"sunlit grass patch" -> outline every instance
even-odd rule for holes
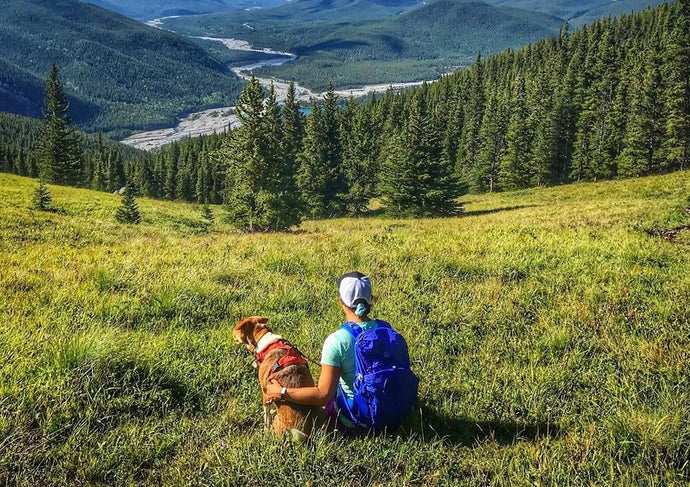
[[[688,172],[669,175],[463,198],[466,212],[459,217],[424,220],[373,217],[304,222],[298,232],[251,235],[235,233],[217,208],[212,228],[204,228],[198,206],[139,198],[144,223],[134,228],[115,222],[119,196],[56,186],[49,188],[62,214],[29,210],[34,181],[0,174],[0,418],[0,484],[141,484],[262,485],[274,483],[365,485],[674,485],[689,481],[688,450],[690,391],[690,256],[682,238],[666,239],[661,231],[690,223],[685,210],[690,189]],[[407,337],[414,369],[420,377],[420,408],[399,434],[384,438],[348,439],[318,436],[305,449],[263,433],[261,395],[249,354],[231,340],[232,327],[243,315],[268,315],[270,326],[318,361],[323,341],[342,321],[335,289],[336,277],[355,268],[373,276],[376,316],[391,322]]]

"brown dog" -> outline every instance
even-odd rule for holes
[[[253,316],[241,320],[235,327],[233,331],[233,338],[236,343],[246,345],[250,353],[254,355],[258,366],[258,378],[263,391],[269,380],[275,380],[282,386],[291,388],[310,387],[315,385],[306,361],[299,351],[280,336],[272,332],[266,325],[268,318],[259,316]],[[277,412],[272,424],[274,431],[280,435],[288,431],[295,435],[294,429],[308,436],[311,432],[316,423],[322,423],[324,414],[321,407],[304,406],[286,402],[276,402]],[[265,427],[270,428],[272,416],[264,394],[263,400]]]

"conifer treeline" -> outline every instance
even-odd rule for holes
[[[402,95],[388,95],[379,102],[364,108],[374,116],[378,112],[387,113],[382,141],[388,141],[379,160],[398,149],[399,120],[408,120],[421,100],[433,115],[426,132],[442,140],[442,157],[455,164],[458,178],[471,191],[495,191],[602,178],[637,176],[686,168],[690,159],[690,8],[686,0],[633,15],[597,21],[569,35],[565,27],[558,37],[545,39],[518,51],[507,51],[484,60],[479,59],[471,68],[446,77],[436,83]]]
[[[124,186],[127,178],[126,174],[149,159],[150,155],[146,153],[95,135],[75,132],[73,141],[77,147],[78,168],[65,183],[110,192],[118,190]],[[43,140],[45,132],[44,124],[36,119],[0,112],[0,171],[31,177],[38,177],[43,160]]]
[[[350,102],[341,107],[331,88],[323,104],[313,104],[307,117],[301,115],[293,99],[281,107],[254,82],[247,87],[238,106],[245,105],[243,127],[231,133],[207,136],[176,143],[149,155],[132,157],[97,142],[82,160],[82,185],[112,192],[129,182],[141,195],[206,203],[228,203],[231,214],[246,215],[258,207],[278,209],[281,197],[302,216],[325,217],[359,213],[365,209],[371,196],[380,196],[388,208],[400,212],[418,214],[455,212],[454,199],[463,189],[476,192],[505,190],[594,179],[635,176],[687,168],[690,160],[690,3],[684,0],[636,14],[597,21],[570,34],[565,27],[560,34],[516,51],[509,51],[478,61],[470,68],[403,94],[390,93],[360,105]],[[37,175],[35,157],[0,146],[1,169],[28,175]],[[240,172],[253,170],[249,182]]]
[[[65,181],[73,185],[112,193],[130,184],[138,194],[159,198],[179,199],[212,203],[222,203],[221,179],[224,173],[206,156],[220,147],[223,135],[209,135],[170,145],[155,153],[148,153],[114,142],[99,135],[77,133],[79,169],[76,181]],[[31,177],[38,177],[43,163],[42,144],[45,130],[42,121],[0,112],[0,171]]]
[[[475,192],[496,191],[606,178],[638,176],[687,168],[690,160],[690,5],[684,0],[620,18],[599,20],[570,34],[565,26],[560,33],[517,51],[509,50],[484,60],[479,57],[472,67],[406,93],[388,93],[380,99],[357,105],[351,102],[339,109],[331,88],[322,105],[313,104],[301,131],[296,129],[291,137],[283,133],[279,146],[293,154],[296,186],[299,190],[304,216],[321,217],[354,214],[365,209],[370,197],[379,195],[390,210],[416,214],[453,213],[453,200],[463,189]],[[211,160],[228,161],[228,152],[211,153]],[[287,112],[277,114],[278,123],[283,123]]]

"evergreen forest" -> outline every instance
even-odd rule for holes
[[[402,131],[417,98],[429,107],[428,133],[440,141],[437,151],[454,164],[461,183],[472,192],[505,190],[606,178],[627,177],[684,169],[688,165],[690,154],[690,8],[686,0],[627,16],[596,21],[569,34],[566,26],[560,33],[517,51],[508,50],[484,60],[479,58],[471,68],[446,77],[439,82],[399,96],[390,95],[363,108],[380,121],[376,125],[382,128],[383,154],[395,148],[395,135]]]
[[[402,94],[390,93],[358,103],[337,98],[331,86],[324,102],[314,103],[305,117],[293,99],[281,106],[255,82],[249,82],[240,99],[237,113],[243,116],[243,127],[229,133],[207,136],[172,144],[150,155],[117,148],[96,139],[82,159],[81,179],[76,185],[111,191],[130,183],[138,195],[205,203],[228,203],[232,214],[247,215],[247,208],[269,208],[280,200],[305,217],[327,217],[363,213],[372,197],[378,197],[392,213],[419,215],[450,214],[459,211],[456,198],[463,193],[507,190],[610,178],[630,177],[687,169],[690,155],[690,8],[685,0],[626,16],[600,20],[570,33],[566,25],[559,34],[525,47],[485,58],[478,54],[474,66]],[[12,130],[15,118],[0,117],[2,170],[37,176],[36,125],[26,122]]]

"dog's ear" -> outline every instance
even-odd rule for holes
[[[256,316],[251,316],[240,321],[235,327],[233,331],[233,337],[237,343],[243,343],[251,345],[255,347],[257,344],[255,337],[255,331],[260,328],[265,328],[268,321],[268,317]]]
[[[236,343],[240,344],[242,343],[246,344],[250,344],[254,342],[253,337],[253,332],[255,324],[253,317],[249,317],[239,321],[233,330],[232,334],[234,339]]]

